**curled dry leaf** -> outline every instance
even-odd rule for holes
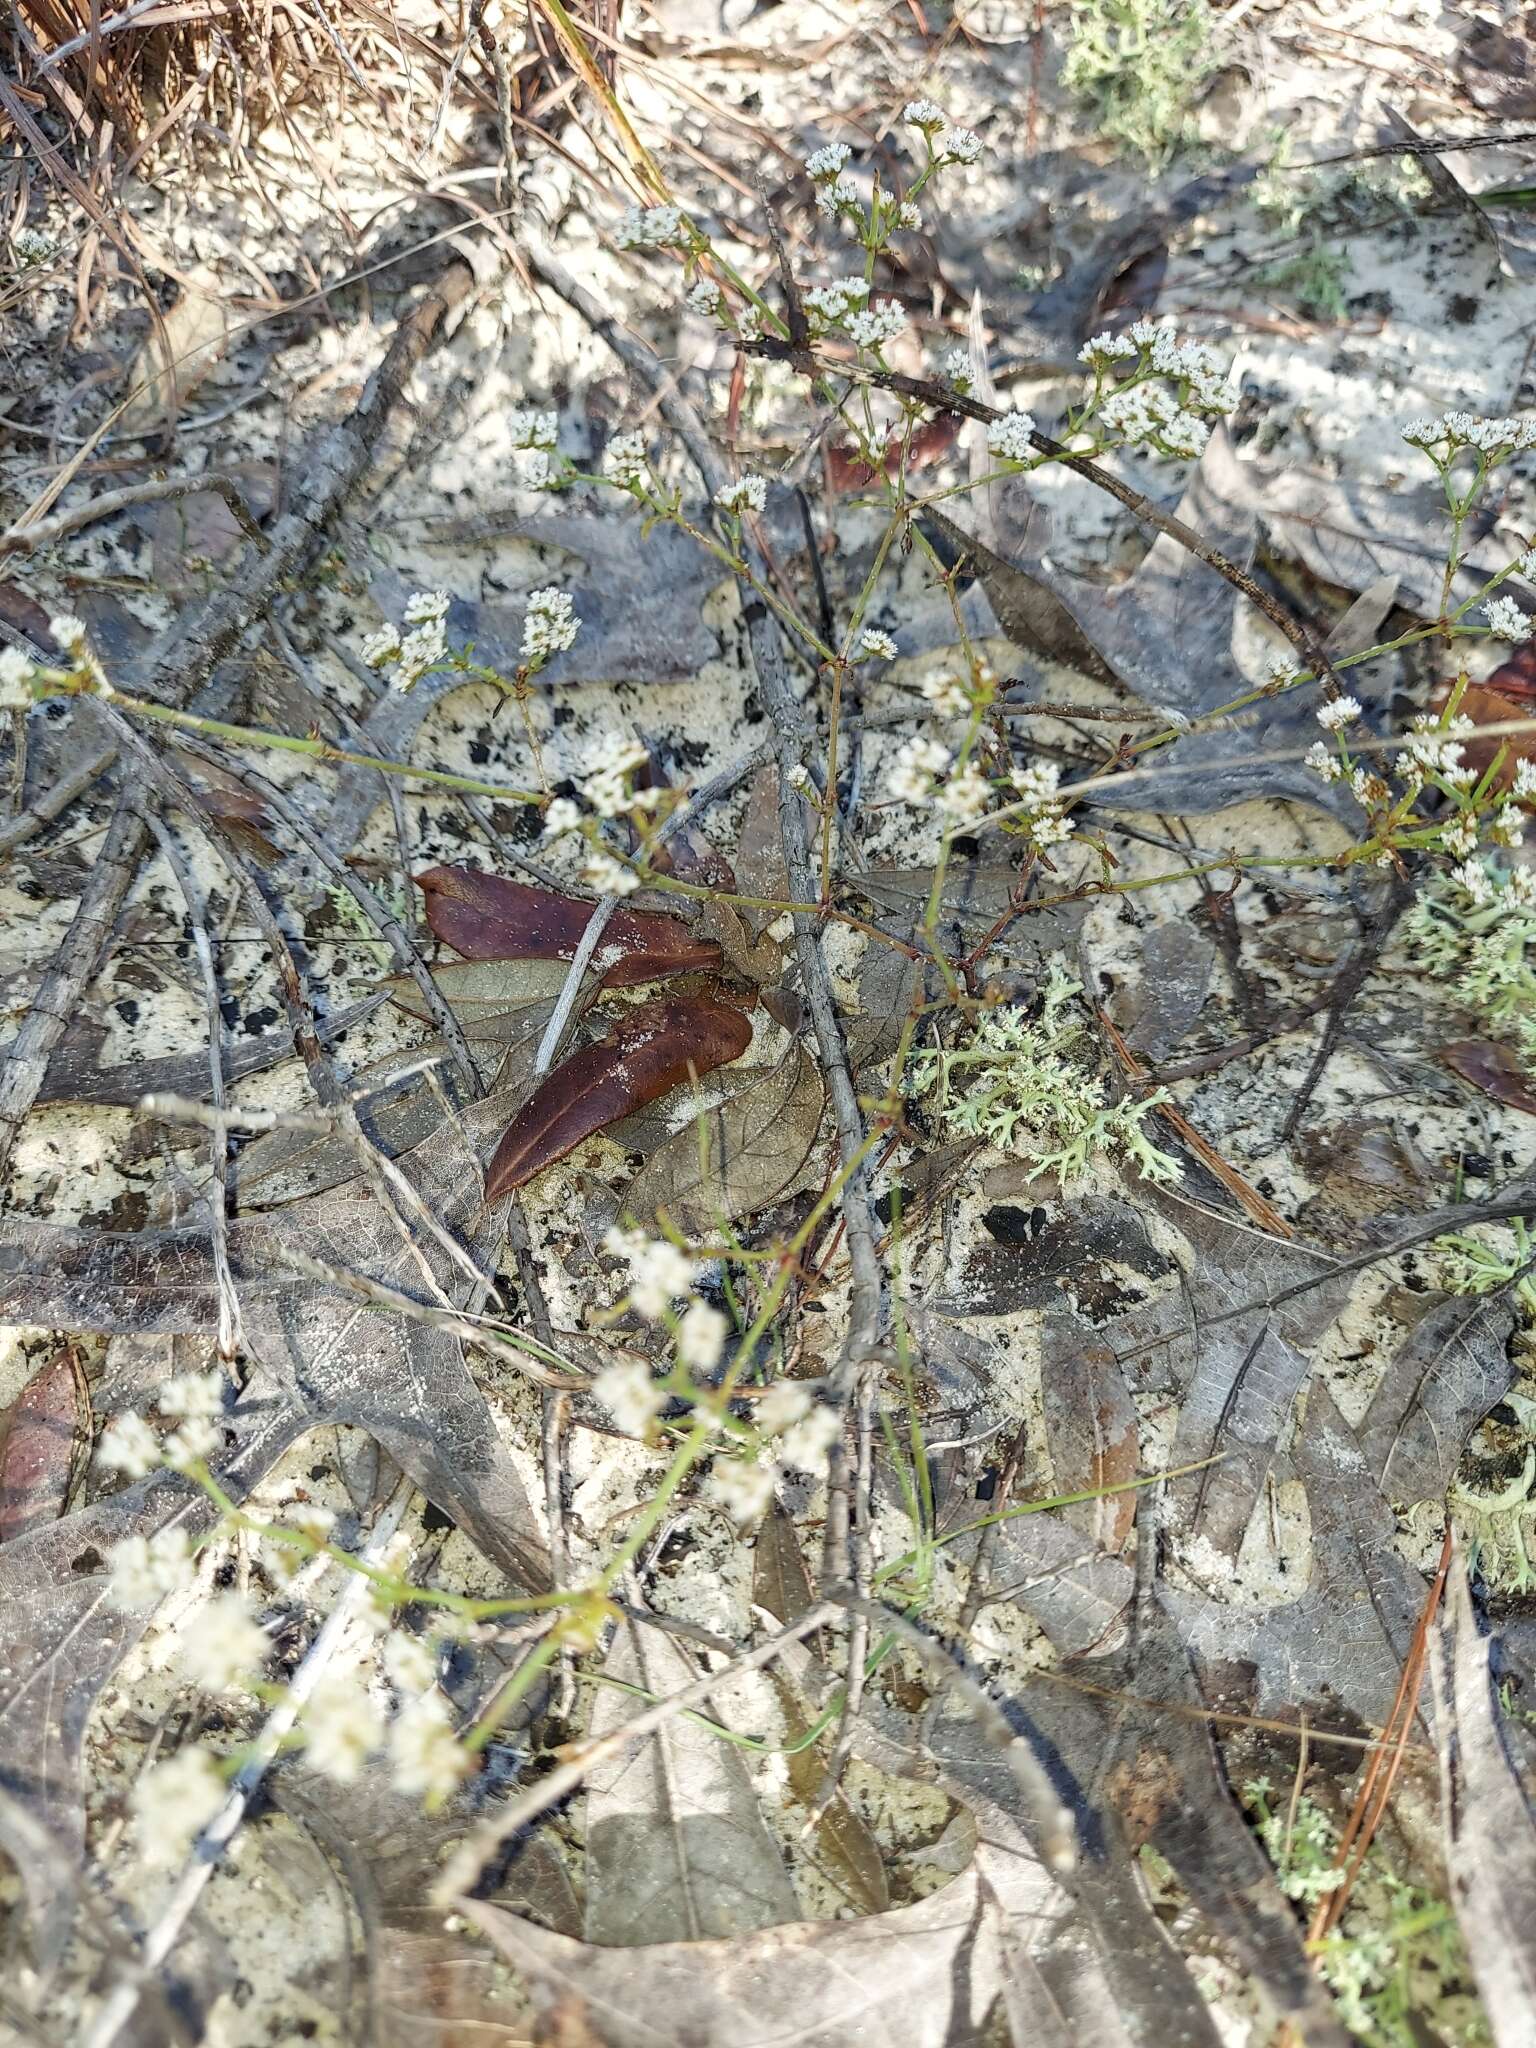
[[[675,998],[648,1005],[616,1022],[605,1040],[577,1051],[543,1081],[509,1126],[490,1162],[485,1195],[493,1202],[516,1189],[593,1133],[685,1082],[741,1057],[751,1039],[751,1024],[741,1010],[704,998]]]
[[[558,998],[568,974],[568,962],[551,958],[445,960],[432,970],[433,981],[470,1039],[511,1045],[541,1034],[551,1006]],[[421,990],[411,975],[394,975],[385,981],[391,1002],[419,1021],[431,1021]]]
[[[823,1113],[824,1090],[817,1064],[796,1044],[778,1067],[760,1072],[735,1096],[699,1116],[663,1143],[633,1183],[625,1204],[638,1221],[647,1222],[663,1211],[678,1228],[697,1236],[767,1208],[799,1187],[807,1173]]]
[[[1455,1041],[1442,1049],[1440,1057],[1444,1064],[1491,1098],[1523,1113],[1536,1114],[1536,1096],[1524,1065],[1510,1048],[1496,1042],[1479,1039]]]
[[[434,935],[471,961],[571,960],[593,911],[592,902],[463,867],[439,867],[414,877],[425,897],[427,921]],[[663,913],[619,910],[612,915],[604,932],[595,965],[606,987],[631,986],[685,971],[717,966],[721,958],[719,946],[694,939],[682,922]]]

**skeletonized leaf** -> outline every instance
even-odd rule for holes
[[[509,1125],[487,1171],[486,1192],[489,1202],[510,1193],[592,1134],[683,1083],[738,1058],[751,1040],[751,1024],[742,1011],[704,998],[675,998],[646,1005],[616,1022],[604,1040],[579,1050],[546,1077]]]
[[[680,1715],[649,1737],[598,1764],[587,1779],[586,1830],[587,1845],[586,1934],[588,1941],[615,1949],[734,1935],[795,1919],[799,1910],[792,1884],[763,1817],[739,1750]],[[604,1665],[605,1674],[660,1699],[692,1682],[695,1674],[675,1642],[661,1630],[622,1621]],[[644,1703],[632,1693],[604,1685],[597,1690],[589,1735],[600,1739],[633,1718]]]
[[[628,1191],[625,1204],[638,1221],[646,1222],[663,1211],[682,1230],[697,1237],[769,1207],[802,1185],[814,1150],[824,1104],[824,1089],[817,1065],[797,1043],[777,1068],[764,1070],[729,1100],[707,1111],[669,1138],[653,1155]]]
[[[58,1518],[65,1506],[79,1422],[77,1380],[68,1347],[61,1347],[24,1385],[0,1426],[0,1545]]]
[[[1514,1377],[1506,1349],[1517,1319],[1514,1304],[1507,1298],[1478,1302],[1452,1296],[1429,1310],[1397,1348],[1360,1428],[1361,1444],[1378,1485],[1390,1500],[1409,1502],[1441,1496],[1452,1480],[1468,1434],[1503,1396]]]
[[[590,902],[464,867],[439,866],[413,878],[425,895],[427,920],[433,934],[469,960],[571,960],[595,906]],[[593,967],[607,987],[632,986],[681,972],[718,966],[721,955],[717,945],[696,940],[680,921],[664,913],[618,909],[605,927]]]
[[[739,894],[784,901],[790,893],[779,822],[779,784],[777,767],[770,762],[758,770],[750,785],[734,863]],[[772,910],[742,906],[741,919],[755,939],[778,915]]]
[[[1463,1565],[1459,1557],[1453,1564],[1430,1664],[1436,1704],[1445,1846],[1451,1893],[1484,2011],[1498,2048],[1529,2048],[1536,2005],[1536,1828],[1525,1787],[1506,1750],[1491,1676],[1488,1645],[1479,1632]]]

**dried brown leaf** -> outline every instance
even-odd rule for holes
[[[1440,1059],[1455,1072],[1489,1097],[1526,1114],[1536,1115],[1536,1090],[1532,1089],[1529,1074],[1524,1064],[1508,1046],[1488,1040],[1470,1039],[1452,1042],[1441,1050]]]
[[[699,1237],[770,1207],[805,1184],[823,1112],[825,1092],[817,1064],[800,1045],[794,1045],[779,1066],[756,1074],[739,1093],[704,1113],[664,1142],[650,1159],[627,1193],[625,1205],[638,1222],[646,1222],[663,1213],[682,1231]]]
[[[649,1004],[616,1022],[605,1039],[578,1051],[546,1077],[510,1124],[488,1167],[486,1190],[490,1202],[513,1191],[589,1136],[692,1078],[696,1079],[741,1056],[751,1039],[751,1023],[740,1010],[705,998],[674,998]]]
[[[414,877],[425,896],[427,921],[434,934],[469,960],[571,960],[592,914],[593,903],[464,867],[439,866]],[[685,971],[719,965],[720,947],[694,939],[682,922],[663,913],[618,909],[606,925],[593,967],[608,987],[631,986]]]
[[[63,1346],[37,1370],[18,1394],[0,1426],[0,1545],[58,1518],[64,1510],[80,1422],[78,1373],[67,1346]]]

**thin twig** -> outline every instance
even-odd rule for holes
[[[263,553],[273,545],[259,526],[234,481],[224,475],[212,474],[151,481],[103,494],[50,517],[0,533],[0,554],[18,550],[32,550],[133,507],[209,492],[222,498],[246,538]]]

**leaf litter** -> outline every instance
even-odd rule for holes
[[[1528,1104],[1493,1053],[1438,1055],[1488,1096],[1481,1112],[1451,1110],[1380,979],[1318,1105],[1331,1151],[1265,1147],[1217,1069],[1182,1098],[1307,1234],[1285,1243],[1237,1222],[1190,1166],[1197,1202],[1108,1176],[1072,1193],[983,1156],[937,1143],[914,1108],[874,1175],[889,1208],[920,1387],[941,1401],[947,1442],[928,1457],[899,1372],[882,1377],[895,1433],[917,1427],[909,1471],[888,1440],[877,1450],[885,1563],[914,1537],[897,1474],[947,1488],[926,1625],[943,1636],[986,1594],[968,1656],[1011,1719],[1069,1782],[1082,1868],[1070,1888],[1051,1877],[996,1748],[897,1657],[851,1724],[854,1757],[957,1800],[973,1832],[934,1895],[891,1904],[892,1830],[865,1824],[841,1789],[807,1850],[840,1880],[841,1918],[807,1918],[787,1841],[820,1799],[828,1736],[766,1769],[687,1716],[587,1780],[584,1809],[523,1844],[555,1869],[458,1909],[514,1960],[551,2028],[601,2040],[844,2040],[855,2027],[930,2040],[1214,2041],[1185,1928],[1170,1936],[1141,1883],[1146,1850],[1168,1863],[1215,1945],[1308,2042],[1343,2039],[1230,1786],[1227,1714],[1305,1715],[1320,1732],[1382,1725],[1423,1601],[1402,1509],[1445,1495],[1479,1423],[1524,1381],[1513,1299],[1443,1298],[1423,1254],[1387,1315],[1363,1301],[1349,1258],[1444,1198],[1468,1153],[1523,1168]],[[322,954],[344,987],[388,988],[387,1024],[346,1047],[365,1130],[482,1274],[395,1222],[344,1133],[278,1130],[235,1149],[228,1249],[246,1320],[248,1378],[221,1417],[220,1477],[238,1499],[319,1458],[336,1427],[370,1433],[362,1499],[398,1463],[498,1589],[544,1584],[549,1506],[485,1357],[421,1312],[479,1308],[524,1270],[499,1271],[510,1187],[527,1207],[554,1326],[584,1362],[610,1355],[592,1217],[617,1212],[772,1256],[834,1176],[825,1094],[787,924],[768,906],[712,904],[694,923],[621,909],[541,1099],[532,1066],[591,902],[486,872],[488,855],[421,805],[408,860],[373,829],[369,852],[395,879],[470,874],[471,911],[505,930],[459,945],[447,887],[427,887],[427,931],[467,957],[431,959],[431,983],[497,1080],[486,1102],[457,1101],[447,1073],[396,1077],[444,1045],[399,1040],[430,1019],[420,982]],[[101,1840],[91,1729],[140,1624],[102,1604],[104,1556],[117,1537],[189,1515],[185,1488],[161,1478],[73,1507],[55,1426],[74,1411],[57,1365],[16,1389],[0,1478],[19,1460],[28,1526],[0,1548],[14,1628],[0,1821],[34,1896],[37,1950],[60,1955],[84,1846]],[[1060,566],[1074,515],[1008,493],[973,564],[1015,646],[1113,685],[1174,718],[1200,718],[1255,670],[1229,588],[1163,539],[1113,588]],[[1227,962],[1182,919],[1115,928],[1088,899],[1041,911],[1030,900],[1086,885],[1089,866],[1024,877],[987,846],[940,898],[936,947],[992,997],[1030,1002],[1055,961],[1108,965],[1137,1016],[1111,1011],[1150,1063],[1220,1052],[1237,1028]],[[720,571],[695,545],[619,521],[520,515],[520,531],[429,522],[430,540],[506,545],[529,583],[554,549],[584,562],[584,640],[546,680],[550,700],[589,733],[624,718],[585,690],[644,684],[665,727],[690,681],[728,666],[734,621],[714,604]],[[0,1233],[0,1299],[16,1324],[116,1334],[97,1413],[205,1346],[219,1319],[206,1189],[187,1185],[165,1229],[114,1231],[16,1211]],[[1187,485],[1182,514],[1262,572],[1277,563],[1339,596],[1338,653],[1390,607],[1433,611],[1423,507],[1410,491],[1255,458],[1218,435]],[[1518,2039],[1524,1930],[1513,1923],[1489,1812],[1523,1793],[1470,1598],[1454,1581],[1429,1720],[1446,1748],[1453,1882],[1502,1936],[1474,1958],[1497,2039]],[[885,929],[895,948],[821,927],[868,1099],[909,1018],[941,1025],[955,993],[923,935],[933,848],[866,807],[867,839],[834,877],[836,906]],[[736,1648],[767,1613],[806,1612],[821,1514],[815,1488],[794,1480],[749,1549],[706,1517],[662,1530],[642,1572]],[[446,1986],[444,2024],[495,2029],[504,1980],[460,1927],[410,1921],[437,1853],[476,1818],[460,1807],[416,1840],[384,1899],[386,2038],[437,2039],[414,1973]],[[1289,765],[1232,761],[1231,725],[1178,747],[1197,775],[1150,773],[1124,791],[1135,822],[1153,833],[1188,815],[1221,846],[1274,838],[1273,798],[1319,797]],[[532,1749],[590,1738],[722,1654],[625,1617],[572,1706],[539,1702],[517,1737]],[[658,1468],[579,1403],[563,1476],[564,1541],[588,1557],[610,1546]],[[51,1062],[52,1099],[132,1105],[143,1092],[206,1094],[204,1057],[145,1058],[116,1022],[87,1056]],[[492,714],[461,679],[356,702],[366,746],[393,754],[440,730],[474,762]],[[839,1632],[830,1628],[722,1719],[795,1746],[836,1690]],[[778,769],[759,770],[730,850],[738,893],[786,902]],[[350,767],[298,794],[344,859],[376,810],[380,778]],[[490,581],[449,613],[480,659],[515,668],[523,611]],[[227,545],[216,496],[155,525],[161,582]],[[332,1799],[328,1838],[352,1897],[389,1826],[377,1804]],[[1368,1093],[1412,1104],[1421,1156],[1335,1128]],[[815,1231],[795,1275],[802,1324],[838,1315],[836,1248]],[[264,1100],[292,1104],[291,1077],[260,1072],[289,1038],[248,1026],[227,1050]],[[242,826],[260,864],[284,835],[240,787],[220,793],[197,765],[205,803]],[[1295,1082],[1296,1034],[1278,1033],[1246,1082],[1261,1115]],[[1240,729],[1267,751],[1299,750],[1311,711],[1276,698]],[[1261,942],[1273,910],[1252,887],[1240,897],[1244,941]],[[376,574],[371,596],[390,617],[418,579]],[[1115,840],[1128,878],[1179,859]],[[1131,1482],[1182,1465],[1141,1520]],[[1024,1513],[978,1533],[1006,1479]],[[1295,976],[1266,964],[1263,1001],[1295,1000]],[[271,1783],[301,1816],[302,1772],[285,1764]],[[641,1143],[626,1113],[651,1096],[661,1115]],[[631,1072],[626,1032],[657,1055],[646,1078]],[[793,556],[804,536],[775,520],[770,539]],[[24,1181],[34,1203],[81,1193]],[[1077,304],[1050,339],[1087,333]],[[751,744],[744,696],[730,738]]]

